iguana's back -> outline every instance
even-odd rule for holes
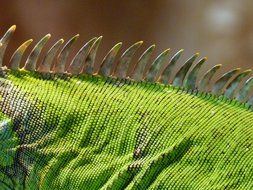
[[[150,47],[139,60],[137,64],[130,62],[133,55],[142,42],[136,43],[125,52],[118,61],[114,60],[121,44],[117,44],[108,55],[98,69],[94,72],[94,62],[97,49],[102,38],[94,38],[85,45],[67,68],[65,62],[72,44],[77,37],[72,38],[62,50],[55,65],[51,62],[63,41],[59,41],[47,55],[41,64],[37,64],[39,52],[50,36],[46,35],[39,43],[31,53],[25,64],[24,69],[20,69],[20,57],[31,41],[27,41],[14,55],[7,69],[2,68],[1,90],[0,161],[0,189],[145,189],[249,189],[253,188],[252,175],[253,164],[251,160],[253,153],[251,145],[253,138],[251,100],[248,95],[252,85],[251,77],[236,94],[235,90],[241,79],[249,75],[249,70],[237,74],[239,69],[233,70],[222,76],[212,87],[212,92],[208,94],[206,86],[215,72],[220,66],[216,66],[208,71],[198,85],[196,78],[199,70],[206,58],[202,59],[190,69],[198,54],[193,55],[172,78],[173,67],[183,51],[179,51],[170,61],[169,65],[165,60],[169,50],[165,50],[149,67],[144,68],[155,46]],[[13,26],[1,40],[0,55],[4,53],[4,48],[14,30]],[[234,81],[229,80],[233,76]],[[154,83],[158,80],[162,83]]]

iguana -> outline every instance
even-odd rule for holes
[[[22,57],[27,47],[31,44],[32,40],[25,41],[15,52],[8,63],[4,61],[5,51],[16,27],[12,26],[0,40],[0,65],[1,69],[0,92],[0,190],[15,189],[43,190],[54,189],[68,190],[91,189],[224,189],[253,189],[253,114],[252,109],[253,99],[250,95],[253,85],[253,79],[250,75],[251,70],[240,71],[236,68],[224,74],[212,84],[211,80],[221,65],[215,65],[202,76],[198,76],[205,61],[205,57],[194,63],[200,54],[194,54],[176,71],[175,66],[183,51],[181,49],[167,61],[170,49],[163,51],[154,61],[150,61],[154,51],[155,45],[150,46],[137,61],[131,61],[143,41],[132,44],[119,58],[118,56],[122,43],[118,43],[110,50],[101,63],[95,61],[96,56],[102,37],[94,37],[81,48],[72,60],[68,62],[72,46],[79,36],[73,36],[63,47],[63,39],[58,40],[39,62],[42,49],[50,38],[49,33],[37,43],[24,63]]]

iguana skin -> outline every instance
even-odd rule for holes
[[[218,189],[253,189],[253,151],[252,147],[253,139],[253,117],[250,100],[246,103],[242,103],[243,95],[250,90],[250,78],[245,84],[235,98],[228,98],[224,95],[217,95],[219,86],[227,75],[216,82],[213,87],[212,93],[202,92],[181,86],[176,87],[180,77],[171,84],[154,83],[152,75],[152,65],[147,78],[142,81],[137,81],[124,77],[112,77],[84,73],[76,75],[71,74],[48,73],[26,69],[3,69],[3,75],[0,81],[0,119],[0,189],[27,189],[31,190],[36,189],[46,190],[53,189],[69,190],[90,189]],[[90,63],[89,57],[92,52],[92,47],[85,60]],[[36,66],[37,59],[30,59]],[[227,87],[223,93],[229,92]]]

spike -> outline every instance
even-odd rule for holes
[[[4,66],[3,65],[3,60],[5,52],[5,51],[10,40],[12,36],[15,31],[16,27],[16,25],[12,25],[14,26],[11,26],[1,39],[0,42],[2,45],[0,47],[0,67]]]
[[[185,77],[191,66],[195,60],[199,55],[199,53],[197,53],[195,54],[187,60],[176,74],[176,75],[173,81],[173,85],[176,86],[181,86],[183,85],[183,81]]]
[[[165,60],[166,57],[169,53],[170,49],[167,49],[161,53],[154,61],[151,66],[147,74],[147,78],[146,76],[147,81],[155,81],[157,80],[159,76],[156,75],[160,74],[159,72],[163,67]]]
[[[56,55],[56,54],[60,48],[64,41],[65,40],[61,39],[57,41],[50,49],[47,53],[42,62],[39,66],[38,69],[38,71],[47,73],[50,72],[53,61]]]
[[[79,74],[81,72],[84,62],[91,47],[94,43],[97,38],[98,37],[95,37],[93,38],[86,43],[78,52],[73,59],[68,69],[69,72],[73,74]]]
[[[71,48],[74,42],[79,38],[79,34],[78,34],[74,36],[65,44],[65,45],[59,54],[57,59],[57,63],[54,66],[53,71],[56,73],[64,73],[65,71],[65,67],[68,57],[69,54],[71,50]]]
[[[251,72],[250,68],[249,70],[246,70],[241,73],[237,76],[232,81],[228,86],[225,91],[224,95],[226,96],[224,97],[231,98],[231,100],[234,96],[235,91],[242,80],[244,78],[248,76]]]
[[[209,85],[212,78],[216,72],[216,71],[223,65],[219,64],[217,65],[216,65],[209,70],[205,73],[203,78],[200,81],[198,87],[199,90],[203,92],[205,91],[206,92],[209,90],[207,89]]]
[[[15,70],[19,69],[20,67],[21,60],[24,53],[27,48],[32,42],[33,40],[31,39],[29,40],[28,40],[25,42],[15,51],[10,60],[10,69]]]
[[[159,81],[165,84],[168,84],[169,82],[170,77],[172,72],[172,70],[174,67],[174,66],[184,50],[182,49],[180,50],[173,56],[169,62],[169,63],[165,68],[162,73],[160,78]]]
[[[237,92],[236,99],[239,101],[243,103],[244,102],[247,100],[249,93],[252,90],[253,86],[253,77],[250,77],[245,83],[238,93]]]
[[[134,67],[133,72],[133,76],[134,80],[139,81],[143,79],[145,75],[145,68],[147,67],[148,63],[149,60],[155,48],[155,45],[150,46],[143,54],[142,54],[137,62],[137,63]],[[130,77],[131,79],[131,76]]]
[[[192,90],[196,89],[196,82],[198,74],[199,71],[203,64],[207,59],[205,56],[204,58],[199,61],[194,67],[191,71],[188,76],[184,81],[184,85],[182,85],[188,89],[192,89]]]
[[[128,48],[122,55],[118,63],[119,64],[116,64],[114,71],[112,74],[117,74],[115,75],[119,78],[125,78],[128,73],[129,65],[134,55],[137,50],[143,43],[143,41],[138,41],[140,42],[137,42]]]
[[[212,94],[217,95],[223,94],[222,93],[222,91],[225,86],[230,79],[236,74],[237,74],[240,69],[241,68],[237,68],[235,69],[234,69],[226,73],[220,78],[215,82],[212,88]]]
[[[36,65],[41,51],[42,49],[45,45],[51,36],[52,35],[48,34],[42,38],[35,46],[28,57],[25,64],[24,69],[30,71],[34,71],[36,69]]]
[[[95,41],[90,49],[90,50],[85,61],[85,65],[83,71],[84,72],[88,74],[93,74],[94,70],[94,65],[97,51],[102,39],[102,36],[100,36],[100,37],[95,40],[97,41]]]
[[[99,70],[98,73],[103,76],[108,76],[112,73],[110,73],[117,54],[122,45],[121,41],[120,43],[117,43],[108,53],[103,60]]]

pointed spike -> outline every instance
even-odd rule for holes
[[[103,60],[99,70],[98,73],[102,76],[109,76],[111,72],[112,66],[115,60],[117,54],[122,45],[121,41],[120,43],[117,43],[107,54]]]
[[[195,90],[196,88],[196,82],[199,71],[203,64],[206,62],[207,58],[205,57],[199,61],[198,62],[191,71],[188,76],[184,81],[184,82],[183,86],[187,88],[188,89],[190,89]]]
[[[68,73],[69,72],[73,74],[79,74],[82,70],[84,63],[89,51],[90,51],[91,46],[94,44],[95,40],[97,40],[97,37],[95,37],[93,38],[86,43],[78,52],[73,59],[68,69]]]
[[[169,54],[170,50],[171,49],[167,49],[161,53],[154,61],[151,66],[147,74],[147,78],[146,76],[147,81],[151,81],[149,82],[155,81],[157,80],[159,76],[156,75],[158,75],[160,70],[163,68],[166,56]]]
[[[33,40],[31,39],[29,40],[28,40],[21,45],[19,47],[13,54],[10,60],[10,69],[15,70],[19,69],[20,67],[21,60],[24,53],[27,48],[32,42]]]
[[[138,48],[143,44],[143,41],[138,41],[140,42],[137,42],[128,48],[122,55],[119,61],[116,65],[113,73],[112,74],[117,76],[119,78],[125,78],[128,73],[129,69],[130,68],[128,68],[133,57]]]
[[[237,92],[236,99],[239,101],[243,103],[244,102],[248,99],[249,92],[252,90],[253,86],[253,77],[250,77],[245,83],[238,93]]]
[[[51,36],[52,35],[48,34],[42,38],[35,46],[28,57],[25,64],[24,69],[30,71],[34,71],[36,69],[36,65],[41,51],[42,49],[45,45]]]
[[[232,99],[234,96],[235,91],[242,80],[250,74],[252,70],[248,69],[250,70],[246,70],[241,73],[232,80],[232,81],[228,86],[225,91],[225,94],[224,92],[225,97],[230,98]]]
[[[212,88],[212,94],[217,95],[221,95],[222,93],[222,91],[227,83],[233,76],[239,72],[240,68],[235,68],[237,69],[234,69],[226,73],[215,82]]]
[[[198,87],[199,91],[203,92],[207,92],[208,90],[208,88],[210,84],[210,82],[212,78],[217,71],[217,70],[223,65],[219,64],[217,65],[216,65],[206,72],[203,77],[200,81]]]
[[[4,66],[3,65],[3,60],[5,52],[5,51],[12,36],[15,31],[16,27],[16,25],[12,25],[14,26],[11,26],[1,39],[0,42],[3,45],[1,46],[0,47],[0,67]]]
[[[183,85],[183,81],[185,77],[191,66],[195,60],[199,55],[199,53],[197,53],[195,54],[187,60],[176,74],[176,75],[173,81],[173,85],[176,86],[181,86]]]
[[[145,69],[147,66],[151,56],[155,48],[155,45],[152,45],[142,54],[137,62],[138,63],[134,66],[133,73],[133,77],[135,81],[139,81],[143,79],[145,75]],[[132,78],[131,75],[130,78]]]
[[[97,51],[100,44],[102,40],[102,36],[100,36],[100,37],[95,40],[97,41],[95,41],[90,49],[90,50],[85,61],[83,72],[83,73],[92,74],[93,74],[94,70],[94,65]]]
[[[170,77],[173,69],[177,61],[181,56],[184,50],[182,49],[180,50],[173,56],[169,62],[169,63],[164,69],[159,80],[161,83],[168,84],[169,82]]]
[[[68,57],[69,54],[71,50],[73,43],[79,38],[79,34],[78,34],[74,36],[65,44],[65,45],[59,54],[57,58],[57,62],[54,66],[53,71],[56,73],[64,73],[65,71],[65,67]]]
[[[57,41],[50,49],[47,53],[42,62],[39,66],[38,69],[38,71],[46,73],[50,72],[53,61],[57,53],[61,46],[64,42],[64,41],[65,40],[61,39]]]

